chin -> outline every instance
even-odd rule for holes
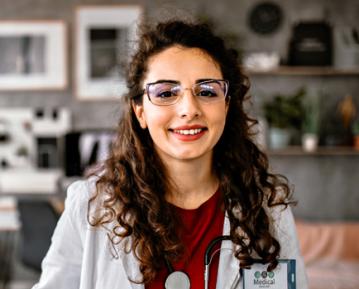
[[[190,151],[192,152],[183,152],[179,154],[173,154],[172,156],[177,159],[187,161],[199,159],[203,157],[208,154],[205,152],[196,152]]]

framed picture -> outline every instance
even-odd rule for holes
[[[96,100],[115,99],[120,97],[126,90],[124,70],[129,58],[135,47],[136,33],[136,29],[141,19],[142,11],[141,6],[133,5],[116,5],[112,6],[80,6],[76,11],[76,24],[77,26],[75,38],[76,47],[75,60],[75,93],[77,97],[82,100]]]
[[[48,89],[63,89],[67,86],[66,31],[64,21],[0,21],[0,90],[25,90]]]

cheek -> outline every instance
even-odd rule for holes
[[[151,111],[151,114],[146,114],[146,118],[148,129],[152,137],[152,138],[167,131],[170,118],[166,113],[160,112]]]
[[[213,113],[209,114],[212,115],[212,118],[214,122],[217,126],[222,128],[223,129],[225,125],[227,112],[227,108],[225,107],[220,108],[222,109],[217,109],[211,112]]]
[[[219,126],[218,131],[218,139],[221,137],[224,131],[226,120],[225,122],[225,118],[222,117],[221,120],[218,125]]]
[[[215,132],[214,137],[217,143],[221,137],[224,131],[225,126],[226,122],[226,112],[225,110],[221,110],[219,113],[217,110],[217,113],[212,115],[213,117],[213,125],[215,128]]]

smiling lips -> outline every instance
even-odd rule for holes
[[[207,129],[206,127],[205,127],[197,125],[193,126],[188,126],[178,127],[174,129],[170,129],[170,130],[176,138],[182,141],[193,141],[198,139],[202,137],[205,133]]]

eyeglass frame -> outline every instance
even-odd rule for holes
[[[149,83],[146,84],[144,90],[143,88],[142,94],[146,93],[146,94],[148,98],[151,103],[157,106],[170,106],[176,104],[183,95],[185,89],[186,90],[191,90],[192,95],[196,96],[198,96],[194,94],[194,87],[197,85],[209,82],[214,82],[218,81],[219,82],[223,82],[225,85],[224,100],[229,101],[230,97],[228,94],[229,90],[229,81],[225,79],[204,79],[206,80],[201,80],[195,83],[189,88],[182,88],[182,92],[175,101],[175,102],[168,104],[158,104],[153,102],[149,94],[149,86],[160,83],[171,83],[176,84],[181,86],[180,82],[169,80],[158,81]],[[208,103],[213,103],[211,102],[207,102]],[[206,102],[202,102],[202,103],[206,103]]]

